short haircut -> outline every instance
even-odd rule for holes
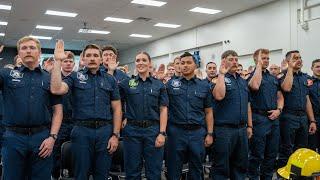
[[[95,44],[90,44],[86,46],[83,51],[83,57],[85,57],[86,51],[89,49],[95,49],[99,50],[100,57],[102,57],[102,52],[100,46],[99,46]]]
[[[149,54],[147,52],[143,51],[140,52],[136,55],[142,54],[146,55],[149,61],[151,62],[151,58]]]
[[[187,52],[183,53],[180,57],[181,59],[187,57],[192,57],[193,61],[196,62],[194,57],[191,53]]]
[[[293,51],[288,51],[285,56],[287,60],[288,59],[289,59],[291,55],[291,54],[296,53],[301,53],[297,50],[291,50]]]
[[[25,36],[23,37],[17,41],[17,48],[18,52],[20,49],[20,45],[25,42],[30,41],[34,41],[36,44],[36,46],[40,52],[41,50],[41,48],[40,41],[36,38],[28,36]]]
[[[107,50],[109,50],[113,51],[114,54],[118,56],[118,52],[116,48],[110,45],[109,45],[102,47],[102,50],[101,48],[102,52],[103,52]]]
[[[312,69],[314,67],[315,63],[319,63],[320,61],[320,59],[316,59],[312,61]]]
[[[74,53],[70,51],[67,51],[68,53],[67,59],[71,59],[74,60]]]
[[[257,49],[254,53],[253,56],[254,60],[256,60],[258,56],[260,51],[261,51],[261,54],[268,54],[271,52],[267,49],[259,48],[261,49]]]
[[[176,60],[180,60],[181,58],[178,56],[174,58],[173,62],[174,64]]]
[[[234,56],[238,56],[238,54],[233,50],[229,50],[225,51],[221,56],[221,59],[223,59],[229,56],[230,55]]]
[[[170,67],[174,67],[174,63],[170,62],[169,64],[168,62],[167,69]]]
[[[206,65],[206,69],[209,64],[213,64],[217,66],[215,62],[210,61],[210,63],[209,61]]]
[[[238,64],[237,68],[238,67],[240,66],[243,67],[243,65],[242,64]]]

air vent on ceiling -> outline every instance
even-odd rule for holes
[[[147,22],[153,19],[144,17],[139,17],[135,20],[138,21],[143,21]]]

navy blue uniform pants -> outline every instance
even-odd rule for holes
[[[71,135],[72,148],[72,152],[74,156],[74,164],[75,180],[88,180],[90,173],[92,173],[94,180],[106,180],[109,176],[109,172],[111,165],[112,158],[107,149],[107,145],[110,137],[111,137],[113,129],[112,125],[107,125],[96,129],[79,126],[74,126]]]
[[[168,138],[167,159],[168,163],[166,163],[168,167],[168,180],[176,180],[180,179],[182,172],[183,163],[187,162],[189,167],[188,179],[196,179],[198,180],[203,179],[203,174],[202,170],[203,170],[202,164],[204,160],[205,152],[204,140],[205,138],[206,132],[205,128],[201,128],[196,130],[185,130],[176,126],[172,124],[169,124],[168,129]]]
[[[12,131],[6,130],[3,136],[2,159],[3,157],[3,174],[4,180],[22,180],[26,179],[31,180],[51,180],[52,159],[52,155],[46,158],[42,158],[38,156],[40,144],[49,136],[49,130],[45,130],[41,132],[31,135],[25,135],[16,133]]]
[[[273,177],[275,163],[279,147],[280,134],[279,123],[279,119],[274,120],[270,120],[268,117],[253,113],[253,135],[250,140],[249,149],[250,147],[249,164],[248,173],[249,179],[256,180],[262,179],[267,180],[272,180],[272,175]]]
[[[145,171],[145,175],[147,179],[154,180],[160,180],[163,161],[164,147],[158,148],[155,147],[155,140],[159,133],[159,125],[151,126],[147,128],[143,128],[135,126],[130,125],[126,125],[122,132],[124,137],[123,141],[124,149],[124,163],[126,175],[126,180],[141,180],[141,172],[144,163]]]
[[[245,180],[248,164],[248,143],[247,132],[245,127],[240,129],[236,128],[220,127],[215,127],[215,135],[216,137],[213,148],[213,158],[214,156],[212,179],[217,180],[223,180],[229,178],[233,180]]]
[[[287,163],[287,161],[290,156],[296,149],[303,148],[307,147],[308,143],[308,120],[307,116],[298,116],[286,113],[285,113],[281,115],[280,122],[280,148],[279,155],[278,166],[281,167],[285,166]]]

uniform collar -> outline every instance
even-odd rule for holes
[[[312,75],[312,80],[315,81],[320,81],[320,78],[313,76]]]
[[[233,75],[228,72],[227,72],[225,76],[226,77],[233,77],[235,79],[234,75]],[[236,74],[236,78],[240,78],[241,77],[240,74],[236,73],[234,74]]]
[[[93,75],[86,66],[84,69],[80,70],[83,74],[92,74]],[[96,75],[100,75],[104,73],[104,72],[99,66],[99,68]]]
[[[146,78],[146,82],[147,80],[151,82],[153,79],[153,77],[149,74],[150,75]],[[143,81],[141,77],[140,78],[139,74],[134,77],[135,80],[139,80]]]
[[[197,82],[195,81],[199,80],[195,75],[189,80],[187,80],[185,77],[181,76],[178,78],[181,82],[183,80],[187,81],[192,81]]]
[[[27,71],[31,71],[33,70],[31,70],[22,64],[20,67],[16,67],[13,69],[20,71],[20,72]],[[43,70],[40,66],[39,64],[33,71],[37,72],[47,72]]]

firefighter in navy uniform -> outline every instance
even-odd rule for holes
[[[212,103],[212,97],[211,90],[206,82],[195,77],[194,71],[196,68],[196,63],[194,58],[191,53],[186,52],[181,56],[180,65],[182,76],[177,78],[172,79],[166,84],[169,98],[169,107],[168,136],[167,164],[168,168],[168,180],[175,180],[180,179],[181,176],[183,163],[187,160],[189,167],[188,179],[203,179],[202,174],[202,165],[205,154],[205,147],[209,147],[213,141],[213,126]]]
[[[67,58],[68,54],[64,52],[64,44],[62,40],[57,41],[55,51],[55,62],[52,74],[51,91],[55,94],[65,94],[69,91],[71,91],[73,106],[73,116],[74,126],[71,133],[72,151],[74,157],[75,175],[75,179],[80,180],[87,180],[91,172],[95,180],[104,180],[109,178],[109,172],[111,165],[111,154],[116,151],[119,141],[121,122],[121,107],[120,96],[117,84],[115,78],[99,69],[102,59],[102,53],[100,47],[93,44],[87,45],[83,51],[83,57],[88,63],[87,67],[78,72],[74,72],[62,81],[61,74],[61,61]]]
[[[17,180],[27,179],[46,180],[51,180],[52,158],[51,154],[62,120],[62,111],[61,98],[53,95],[50,91],[50,75],[39,67],[39,60],[41,52],[40,41],[34,38],[26,36],[20,39],[17,44],[18,54],[22,58],[23,66],[12,69],[0,69],[0,86],[3,93],[4,103],[4,109],[3,124],[6,130],[3,136],[3,147],[2,151],[3,163],[3,175],[4,179]],[[50,117],[49,108],[53,108],[53,116]]]

